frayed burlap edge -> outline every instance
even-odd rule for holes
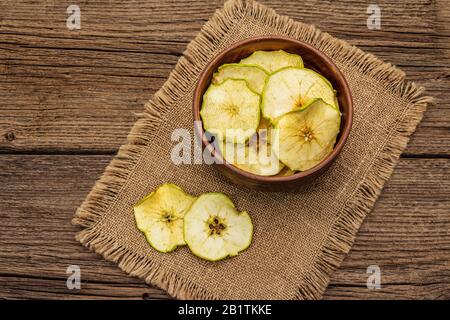
[[[284,16],[277,15],[275,11],[251,0],[230,0],[205,24],[198,35],[189,45],[164,85],[145,106],[145,110],[132,129],[127,139],[127,144],[121,147],[117,155],[111,162],[84,202],[76,212],[73,223],[86,228],[75,236],[82,244],[100,254],[106,259],[117,263],[121,269],[165,290],[172,296],[183,299],[216,299],[220,298],[195,284],[181,278],[177,275],[166,271],[162,267],[122,246],[96,229],[103,216],[114,204],[117,196],[138,162],[143,151],[177,99],[185,94],[206,64],[213,56],[224,35],[242,19],[248,16],[260,21],[285,35],[305,41],[323,51],[334,60],[344,64],[349,64],[360,72],[376,80],[383,86],[408,102],[409,108],[401,119],[384,147],[373,160],[371,168],[329,231],[328,236],[312,267],[300,281],[295,299],[320,299],[327,286],[332,272],[336,270],[350,249],[360,225],[373,206],[385,183],[390,176],[401,153],[406,146],[410,135],[414,132],[432,98],[423,95],[424,89],[406,81],[404,73],[390,64],[383,62],[373,55],[366,53],[344,41],[336,39],[312,26],[297,22]]]

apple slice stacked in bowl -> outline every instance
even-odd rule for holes
[[[221,65],[213,75],[211,83],[203,96],[200,114],[204,129],[213,136],[215,149],[227,163],[248,173],[261,176],[289,176],[301,171],[306,171],[317,165],[332,152],[340,129],[341,116],[336,93],[330,81],[318,72],[304,67],[302,56],[280,50],[256,51],[249,56],[241,59],[239,63],[229,63]]]

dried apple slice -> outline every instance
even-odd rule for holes
[[[275,51],[256,51],[248,57],[241,60],[239,64],[248,64],[257,65],[261,67],[270,73],[285,67],[303,67],[303,61],[301,56],[294,54],[288,53],[282,50]]]
[[[265,80],[268,74],[264,69],[256,65],[232,64],[226,64],[219,67],[218,72],[214,74],[212,81],[213,84],[219,84],[228,79],[240,79],[246,81],[250,89],[259,94],[262,92],[265,84]]]
[[[273,121],[278,117],[290,111],[303,108],[315,99],[320,98],[337,109],[339,109],[336,103],[335,96],[335,92],[329,83],[324,77],[312,70],[305,68],[288,67],[280,70],[270,75],[266,83],[262,96],[262,101],[261,108],[263,117]]]
[[[284,164],[281,163],[273,151],[270,144],[260,140],[260,141],[249,142],[251,144],[238,144],[224,143],[220,144],[220,151],[223,157],[226,161],[242,170],[258,175],[265,176],[272,176],[277,174],[284,168]]]
[[[183,220],[186,213],[196,198],[187,194],[182,189],[175,185],[171,184],[164,184],[137,203],[134,207],[135,220],[138,228],[145,236],[148,242],[152,247],[161,252],[168,252],[172,251],[177,247],[185,244],[183,233]]]
[[[295,171],[294,171],[288,168],[289,167],[284,167],[284,168],[279,174],[279,176],[290,176],[295,174],[297,172]]]
[[[236,256],[239,252],[248,248],[252,240],[253,227],[251,219],[247,212],[241,212],[237,211],[232,201],[225,195],[221,193],[205,193],[197,198],[185,216],[184,221],[184,235],[186,243],[194,255],[210,261],[217,261],[225,258],[229,256]]]
[[[218,85],[211,84],[203,97],[203,103],[200,113],[203,123],[204,129],[217,137],[221,140],[225,140],[229,142],[243,143],[249,139],[257,130],[260,120],[260,96],[249,88],[245,80],[229,79]]]
[[[254,145],[248,146],[248,156],[250,160],[250,164],[247,171],[254,174],[264,176],[272,176],[277,174],[284,168],[284,164],[281,163],[278,158],[272,150],[271,146],[268,144],[263,144],[258,146]]]
[[[275,125],[274,135],[273,139],[274,151],[282,162],[293,171],[304,171],[313,167],[323,160],[333,149],[340,126],[340,112],[330,105],[320,99],[316,99],[303,109],[290,112],[282,116],[276,120]]]

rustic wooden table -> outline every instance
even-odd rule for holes
[[[81,10],[81,29],[70,31],[66,26],[68,1],[15,1],[1,0],[0,8],[0,298],[134,298],[169,298],[165,292],[126,275],[115,266],[80,245],[74,238],[78,228],[69,224],[74,212],[124,140],[144,103],[164,82],[188,43],[217,8],[222,6],[222,0],[157,1],[153,0],[119,1],[76,1]],[[366,26],[368,1],[292,1],[261,1],[296,20],[315,24],[322,29],[402,68],[409,79],[425,86],[436,99],[436,104],[430,107],[371,214],[364,223],[351,252],[333,278],[325,295],[325,299],[358,298],[450,298],[450,18],[450,2],[444,0],[376,1],[381,9],[381,30],[369,30]],[[66,270],[69,265],[80,265],[82,281],[81,290],[66,289]],[[366,269],[370,264],[381,267],[381,290],[368,290]]]

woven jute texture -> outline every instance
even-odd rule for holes
[[[423,95],[423,89],[405,80],[403,72],[371,55],[311,26],[276,14],[273,10],[253,1],[231,0],[208,21],[189,45],[165,84],[146,105],[143,114],[133,127],[126,144],[119,151],[75,215],[73,222],[83,228],[76,237],[79,241],[108,260],[116,262],[121,269],[165,290],[174,297],[193,299],[316,299],[321,297],[327,286],[331,274],[339,265],[350,249],[360,225],[373,206],[385,182],[389,178],[400,155],[431,99]],[[170,133],[176,128],[185,128],[193,132],[192,107],[193,92],[201,71],[214,56],[228,46],[240,40],[259,35],[284,35],[310,43],[330,57],[344,74],[351,88],[355,105],[354,125],[348,141],[336,162],[318,179],[294,193],[269,193],[237,187],[224,179],[214,166],[204,164],[174,165],[170,157],[173,146]],[[204,261],[192,255],[185,246],[169,254],[163,254],[151,249],[135,225],[132,206],[141,198],[159,185],[168,182],[176,184],[194,196],[206,192],[223,192],[230,196],[239,210],[248,210],[255,226],[252,245],[239,256],[215,263]]]

